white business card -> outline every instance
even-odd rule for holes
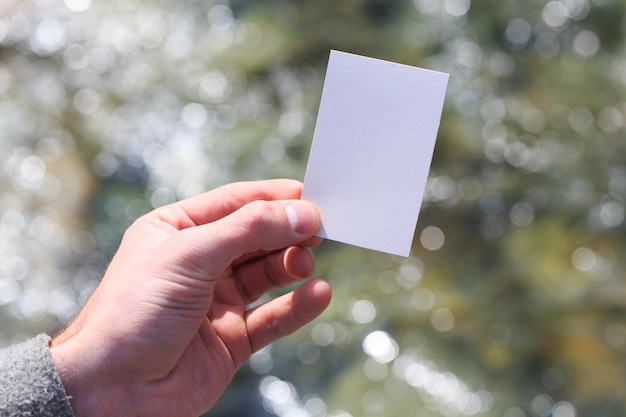
[[[438,132],[449,74],[438,72],[337,51],[331,51],[312,145],[304,181],[302,199],[313,203],[320,209],[322,225],[317,236],[345,243],[402,256],[409,256]]]

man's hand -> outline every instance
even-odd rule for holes
[[[137,220],[128,230],[101,283],[75,320],[51,342],[51,353],[77,417],[90,416],[137,415],[195,417],[214,405],[239,367],[256,351],[279,338],[295,331],[318,316],[330,303],[331,291],[327,283],[320,280],[310,281],[292,292],[251,309],[246,307],[269,291],[309,277],[313,273],[315,264],[311,249],[320,239],[313,236],[320,226],[319,214],[313,205],[299,200],[302,184],[291,180],[273,180],[228,185],[190,199],[156,209]]]

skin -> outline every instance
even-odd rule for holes
[[[237,370],[255,351],[276,340],[297,330],[315,318],[328,306],[331,296],[330,286],[322,280],[311,280],[291,292],[251,309],[246,307],[269,291],[307,278],[314,272],[315,263],[311,248],[320,242],[313,236],[320,226],[319,213],[313,205],[299,200],[302,184],[292,180],[273,180],[231,184],[183,201],[157,209],[138,219],[126,232],[119,248],[99,286],[73,322],[51,342],[50,351],[77,417],[87,416],[138,415],[194,417],[210,409],[221,395]]]

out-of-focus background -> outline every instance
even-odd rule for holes
[[[331,308],[309,327],[253,355],[210,416],[350,417],[465,416],[543,417],[618,416],[626,415],[626,287],[624,222],[626,190],[626,98],[625,3],[620,0],[415,0],[275,1],[1,0],[0,11],[0,347],[42,332],[53,332],[69,319],[97,284],[127,225],[149,209],[234,181],[280,177],[303,178],[330,48],[451,73],[440,133],[411,257],[404,259],[326,241],[318,249],[318,276],[327,278],[335,289]]]

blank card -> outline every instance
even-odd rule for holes
[[[345,243],[402,256],[409,256],[440,122],[448,78],[448,74],[336,51],[331,51],[311,150],[305,176],[302,198],[315,204],[320,209],[322,224],[317,236]]]

